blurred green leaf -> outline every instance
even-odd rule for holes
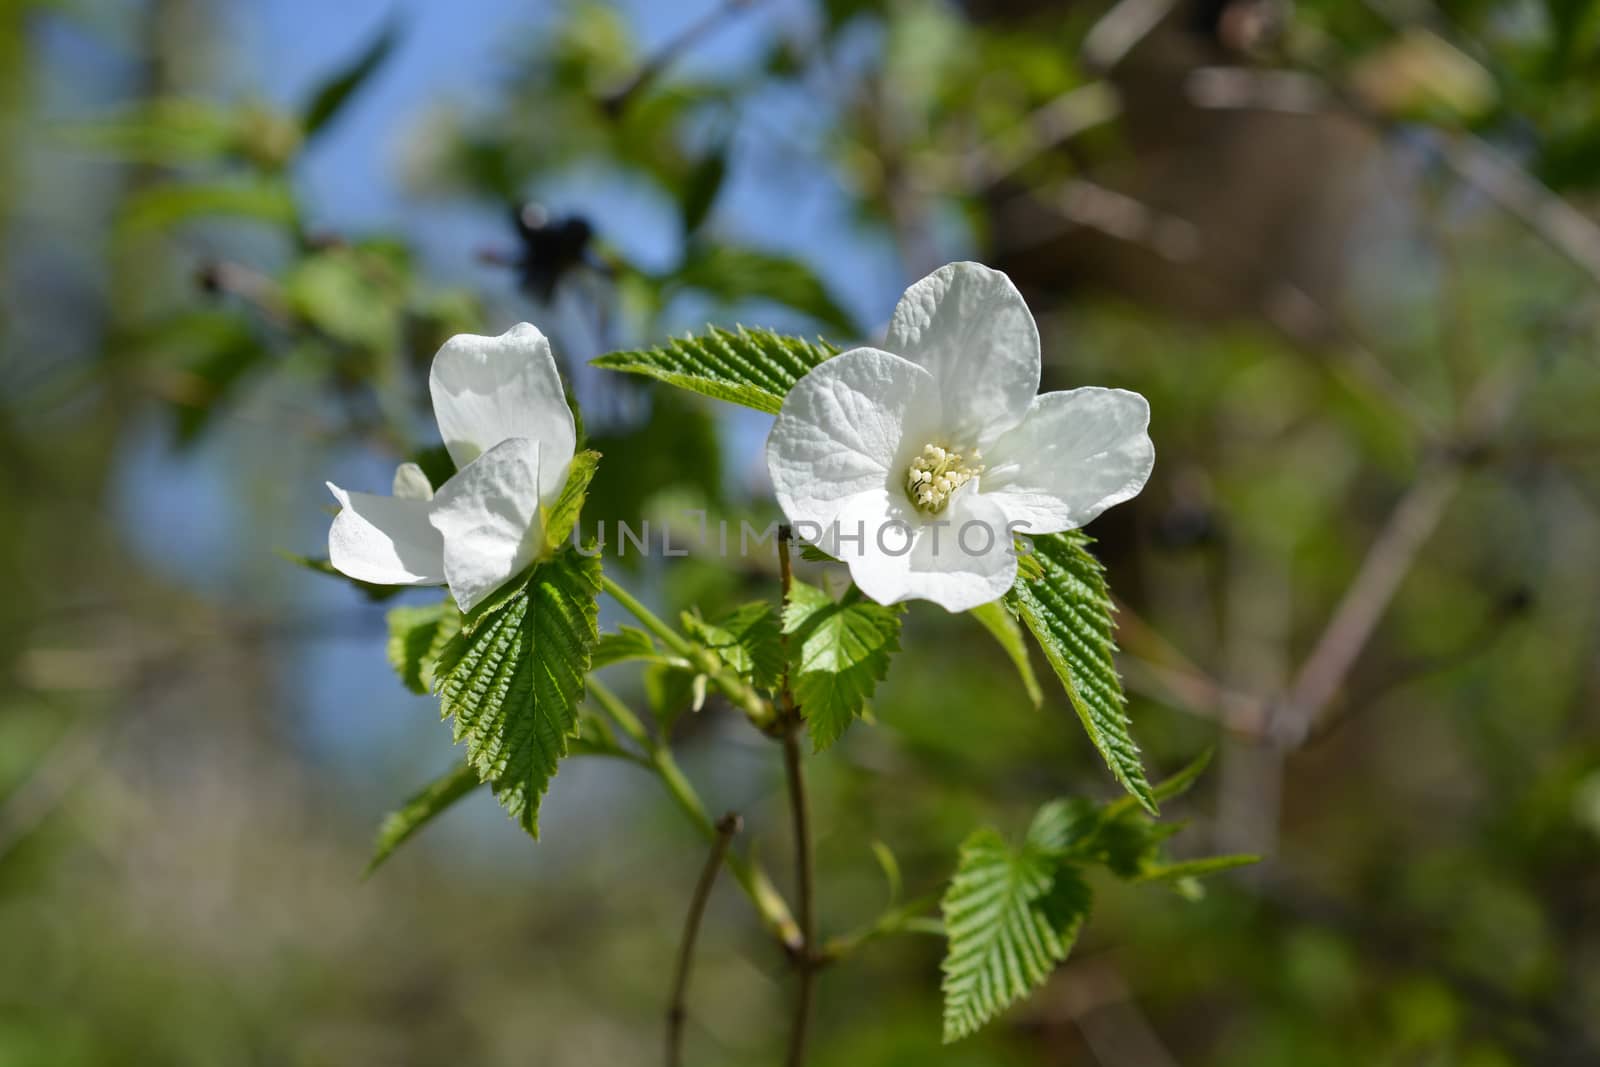
[[[808,727],[814,750],[819,753],[832,745],[856,717],[860,717],[878,682],[886,676],[891,654],[898,652],[901,609],[875,604],[853,589],[837,603],[825,591],[795,580],[783,617],[783,633],[790,635],[791,687]]]
[[[368,877],[402,844],[433,819],[482,784],[476,771],[470,764],[463,764],[432,782],[407,799],[401,807],[387,815],[380,826],[366,871]]]
[[[635,627],[623,626],[617,632],[601,634],[593,650],[590,669],[595,670],[615,663],[633,660],[657,660],[660,655],[650,635]]]
[[[683,231],[686,236],[695,234],[699,230],[715,203],[727,173],[727,147],[724,143],[709,151],[698,161],[687,177],[680,198],[680,214]]]
[[[273,225],[288,226],[297,220],[297,208],[289,183],[278,177],[232,178],[205,181],[163,183],[142,188],[126,198],[117,225],[124,234],[134,235],[164,230],[186,221],[209,218],[228,218],[247,219]]]
[[[705,334],[672,340],[657,348],[609,353],[592,361],[595,367],[653,377],[683,389],[776,414],[792,385],[811,369],[836,354],[837,349],[823,342],[814,343],[760,329],[710,327]]]
[[[850,314],[837,304],[820,278],[799,259],[721,242],[694,244],[677,270],[661,279],[665,295],[680,289],[692,289],[730,306],[749,300],[767,300],[800,312],[850,338],[860,332]]]
[[[407,279],[403,262],[383,250],[360,247],[334,247],[307,255],[292,268],[284,280],[284,291],[294,312],[327,336],[368,353],[390,353],[398,344]]]
[[[1078,530],[1032,538],[1032,556],[1044,570],[1042,579],[1020,577],[1011,594],[1021,617],[1046,654],[1090,738],[1116,779],[1154,815],[1157,804],[1145,776],[1140,754],[1130,734],[1126,700],[1114,661],[1114,610],[1099,562],[1087,551],[1089,539]]]
[[[317,134],[331,122],[387,60],[400,40],[401,21],[396,18],[391,20],[371,43],[348,65],[328,78],[312,93],[302,119],[302,125],[308,138]]]
[[[224,158],[238,145],[239,125],[235,112],[209,99],[162,98],[131,108],[120,115],[67,127],[61,133],[70,146],[105,154],[130,162],[165,165],[218,161]]]
[[[161,384],[161,392],[170,398],[176,413],[176,437],[179,445],[191,445],[208,427],[221,406],[249,373],[267,362],[271,356],[251,321],[243,314],[210,306],[178,312],[143,331],[133,340],[133,346]]]
[[[434,683],[444,716],[454,718],[454,738],[467,746],[468,760],[483,780],[491,782],[501,805],[537,839],[539,803],[577,727],[577,706],[596,640],[600,563],[569,549],[535,566],[528,583],[470,631],[465,628],[442,649],[434,669]]]

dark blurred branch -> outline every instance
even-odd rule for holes
[[[203,265],[196,274],[196,282],[203,291],[235,297],[250,305],[280,328],[291,331],[300,325],[292,311],[280,285],[275,279],[250,267],[227,261],[216,261]]]
[[[1272,719],[1270,731],[1273,742],[1286,749],[1298,748],[1309,737],[1314,722],[1335,696],[1375,630],[1425,542],[1432,536],[1461,486],[1464,474],[1457,463],[1442,461],[1427,467],[1398,503],[1371,547],[1317,644],[1294,678],[1287,696]]]
[[[760,0],[724,0],[721,4],[683,30],[642,63],[637,71],[627,82],[601,100],[601,107],[612,118],[618,118],[637,95],[646,89],[685,53],[713,33],[734,16],[755,5]]]
[[[1444,133],[1440,147],[1442,160],[1464,179],[1592,278],[1600,283],[1600,226],[1496,147],[1468,131]],[[1258,71],[1245,68],[1217,67],[1194,70],[1188,84],[1190,99],[1196,106],[1217,109],[1254,109],[1299,114],[1314,114],[1337,109],[1384,131],[1392,124],[1351,94],[1313,74],[1296,71]]]
[[[691,898],[677,955],[667,1015],[667,1046],[666,1061],[669,1067],[681,1067],[683,1030],[687,1013],[686,1004],[687,987],[694,950],[702,920],[717,876],[722,866],[732,839],[742,828],[742,820],[737,813],[729,812],[715,824],[716,834]]]
[[[1064,93],[1025,116],[1020,125],[1026,134],[1026,143],[1016,148],[996,143],[983,146],[963,159],[960,168],[960,182],[969,189],[979,191],[992,187],[1042,155],[1085,132],[1115,120],[1122,112],[1121,100],[1115,88],[1105,81],[1092,81]]]

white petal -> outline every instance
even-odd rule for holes
[[[428,502],[347,491],[328,482],[328,487],[341,506],[329,532],[329,555],[332,566],[345,575],[361,581],[387,585],[435,585],[444,583],[443,545],[440,536],[428,521]]]
[[[397,498],[426,501],[432,499],[434,492],[431,484],[419,465],[411,461],[399,465],[396,469],[392,485],[392,495]]]
[[[937,389],[929,373],[904,359],[878,350],[860,347],[820,364],[799,380],[786,397],[767,442],[767,463],[779,504],[790,521],[828,527],[844,501],[860,493],[887,487],[910,460],[905,449],[916,450],[925,444],[938,410]]]
[[[540,482],[552,505],[563,487],[575,447],[575,426],[547,338],[534,326],[524,322],[496,337],[463,334],[450,338],[435,357],[430,374],[430,388],[435,414],[446,448],[459,469],[464,467],[501,442],[515,437],[541,442]]]
[[[469,611],[534,561],[542,548],[543,526],[539,512],[539,492],[541,472],[541,442],[516,437],[497,444],[461,470],[441,487],[434,501],[429,520],[442,536],[444,573],[454,599],[463,611]]]
[[[979,494],[964,490],[955,494],[946,510],[933,521],[915,510],[896,489],[860,494],[841,510],[831,548],[849,567],[853,581],[871,598],[885,605],[911,599],[927,599],[955,613],[995,600],[1009,590],[1016,578],[1017,562],[1003,512]]]
[[[1084,526],[1108,508],[1140,493],[1154,464],[1154,447],[1148,435],[1149,406],[1143,395],[1125,390],[1090,387],[1038,395],[1023,423],[996,442],[984,457],[988,467],[978,483],[981,495],[999,505],[1010,521],[1029,524],[1022,532],[1049,533]]]
[[[1036,323],[1019,292],[1005,274],[975,263],[961,262],[944,266],[907,289],[890,321],[885,347],[931,371],[939,385],[944,405],[942,427],[950,435],[949,446],[986,448],[996,436],[1020,422],[1039,387],[1041,368],[1040,343]]]

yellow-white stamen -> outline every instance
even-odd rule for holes
[[[984,471],[984,466],[979,462],[981,455],[976,449],[970,451],[971,462],[960,452],[929,443],[908,466],[906,476],[906,492],[912,503],[920,510],[928,514],[938,514],[944,510],[952,494]]]

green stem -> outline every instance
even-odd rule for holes
[[[608,576],[601,575],[602,589],[665,644],[669,650],[687,660],[695,670],[705,674],[711,683],[742,711],[755,727],[769,733],[777,716],[770,703],[736,673],[720,665],[713,654],[695,646]]]
[[[647,758],[643,764],[654,772],[679,808],[704,838],[713,842],[719,833],[702,800],[673,757],[668,747],[652,738],[640,720],[604,683],[591,676],[587,688],[597,704],[620,729],[643,748]],[[786,949],[792,951],[802,942],[799,928],[786,902],[764,869],[730,849],[724,853],[724,862],[737,883],[756,908],[763,924]]]
[[[853,932],[829,939],[818,954],[818,964],[830,964],[848,957],[864,945],[880,937],[902,932],[936,933],[942,931],[942,926],[935,921],[936,930],[929,926],[924,914],[937,908],[940,898],[936,895],[929,895],[886,910],[875,921]]]
[[[677,654],[693,660],[695,650],[688,640],[678,633],[610,577],[602,573],[601,582],[602,589],[645,626],[652,633]]]

